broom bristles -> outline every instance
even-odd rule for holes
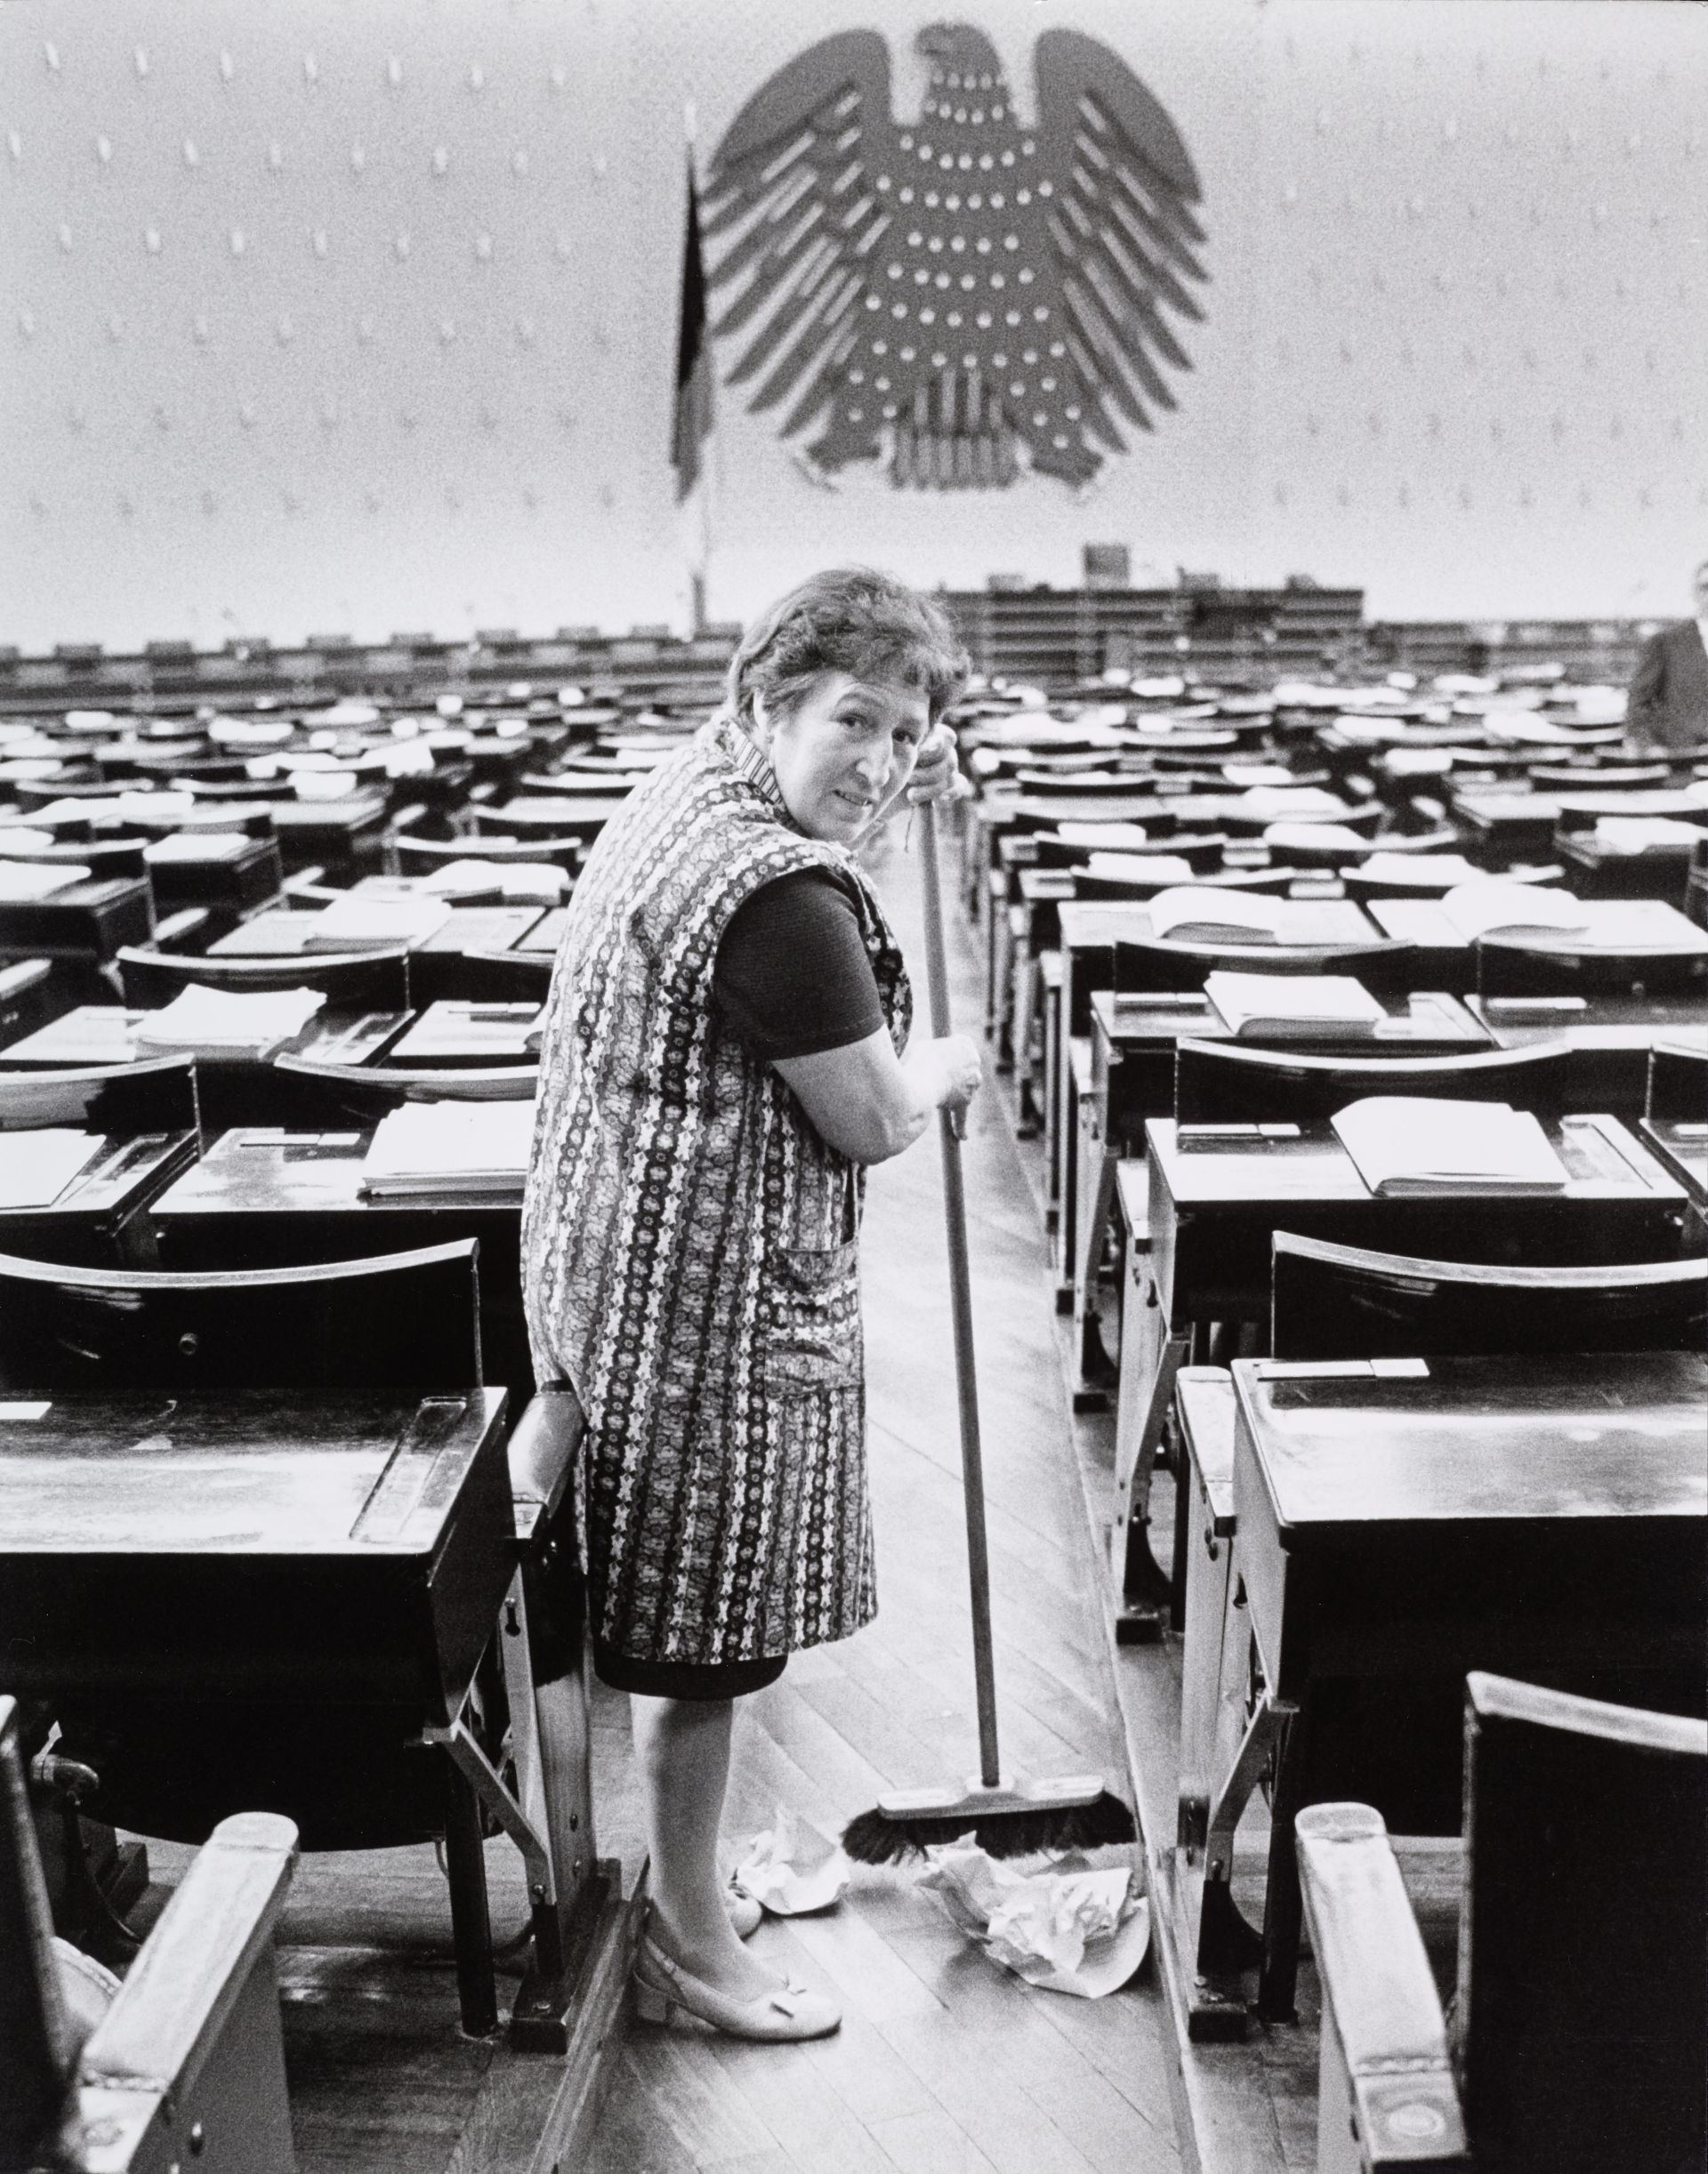
[[[1106,1790],[1092,1802],[1077,1806],[994,1812],[979,1816],[964,1810],[892,1817],[875,1807],[858,1815],[844,1829],[842,1847],[851,1860],[874,1866],[897,1864],[930,1848],[955,1841],[971,1832],[978,1846],[993,1857],[1002,1858],[1131,1843],[1137,1836],[1132,1813],[1123,1800]]]

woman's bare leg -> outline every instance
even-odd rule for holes
[[[686,1701],[631,1695],[632,1727],[646,1812],[654,1933],[666,1953],[688,1971],[737,2000],[755,1999],[777,1987],[778,1976],[761,1968],[745,1951],[728,1920],[716,1849],[729,1767],[733,1718],[733,1700]]]

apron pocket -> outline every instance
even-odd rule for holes
[[[779,1249],[772,1255],[769,1289],[769,1325],[761,1356],[761,1372],[768,1387],[784,1391],[857,1387],[862,1380],[863,1355],[857,1240],[826,1249]]]

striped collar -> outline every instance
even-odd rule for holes
[[[753,785],[778,814],[793,825],[793,819],[767,753],[749,736],[743,727],[731,716],[727,722],[726,743],[732,767],[741,777]]]

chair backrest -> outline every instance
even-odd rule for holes
[[[464,837],[447,841],[419,839],[400,834],[396,841],[399,872],[404,875],[424,875],[456,860],[477,858],[504,864],[543,864],[558,866],[573,874],[586,853],[583,839],[545,837],[521,839],[483,835],[476,841]]]
[[[1117,941],[1115,946],[1115,987],[1122,993],[1201,989],[1209,973],[1215,970],[1352,977],[1374,991],[1391,987],[1414,954],[1413,946],[1402,943],[1328,945],[1259,945],[1238,946],[1155,939]]]
[[[1483,1051],[1449,1059],[1341,1058],[1183,1040],[1177,1045],[1175,1115],[1180,1123],[1306,1122],[1327,1119],[1356,1099],[1374,1094],[1430,1095],[1503,1102],[1546,1116],[1567,1108],[1573,1057],[1565,1048],[1537,1047],[1517,1051]]]
[[[1647,1114],[1651,1118],[1708,1122],[1708,1053],[1673,1043],[1659,1043],[1651,1051]]]
[[[1708,1331],[1708,1260],[1696,1260],[1600,1267],[1512,1267],[1442,1261],[1343,1246],[1278,1230],[1273,1234],[1271,1349],[1277,1359],[1296,1360],[1420,1357],[1456,1353],[1516,1354],[1700,1349]]]
[[[59,1070],[0,1072],[0,1132],[68,1126],[123,1138],[144,1133],[200,1130],[195,1061],[189,1057],[172,1056],[125,1065]]]
[[[191,984],[243,994],[305,987],[323,992],[330,1008],[339,1011],[401,1010],[408,1008],[407,953],[399,947],[347,954],[295,954],[283,957],[213,957],[171,954],[126,946],[117,953],[125,1002],[136,1008],[165,1006]]]
[[[0,2167],[20,2169],[51,2163],[44,2150],[58,2124],[77,2052],[60,1989],[48,1902],[25,1778],[15,1701],[0,1695]]]
[[[1644,950],[1576,946],[1567,940],[1485,937],[1474,945],[1478,994],[1485,996],[1578,994],[1595,991],[1626,992],[1640,987],[1652,993],[1708,990],[1708,945],[1698,952],[1687,949]]]
[[[1693,2174],[1704,2164],[1704,1911],[1708,1906],[1708,1724],[1559,1693],[1475,1673],[1467,1680],[1465,1866],[1454,2034],[1476,2166],[1501,2174]]]
[[[286,1055],[277,1057],[271,1069],[282,1122],[334,1126],[343,1123],[371,1123],[407,1102],[532,1099],[537,1091],[538,1074],[536,1065],[452,1067],[350,1067]]]
[[[284,1268],[193,1273],[76,1268],[0,1255],[0,1385],[9,1396],[48,1392],[268,1389],[465,1390],[482,1382],[475,1240],[471,1238],[387,1256]]]

